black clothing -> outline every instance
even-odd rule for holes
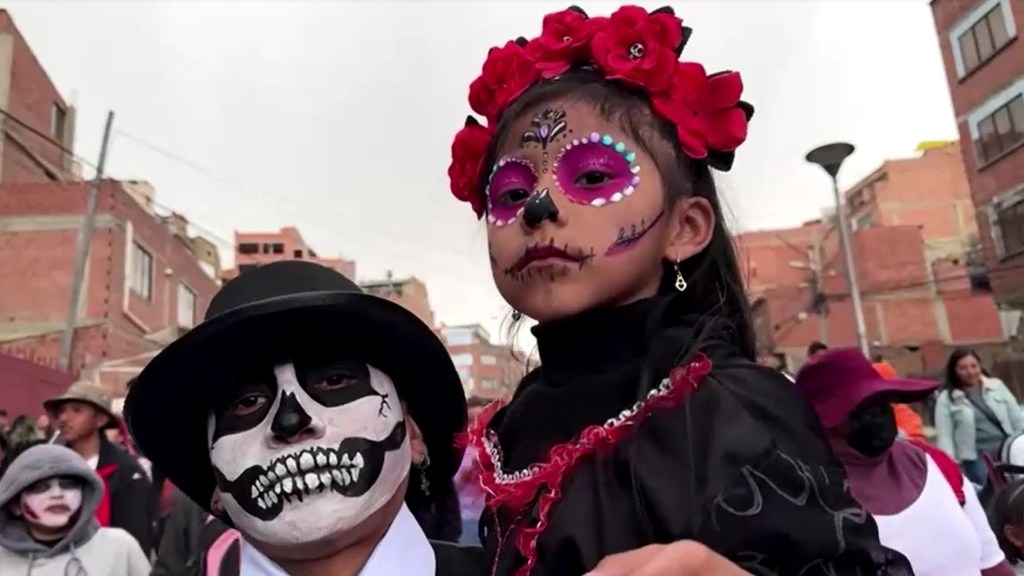
[[[409,490],[406,497],[407,505],[428,539],[443,542],[458,543],[462,532],[462,520],[458,495],[453,481],[449,480],[438,485],[430,484],[430,496],[422,496],[419,490]],[[410,478],[410,487],[414,481],[419,482],[420,472],[414,466]]]
[[[200,554],[206,550],[228,526],[216,520],[210,522],[210,528],[206,524],[207,513],[197,504],[193,502],[179,491],[174,490],[174,506],[167,518],[159,545],[157,559],[153,566],[151,576],[186,576],[191,573],[190,563],[198,560]]]
[[[133,457],[121,448],[111,443],[100,433],[101,440],[98,463],[96,470],[105,483],[109,506],[109,526],[124,529],[138,541],[147,558],[153,546],[153,513],[151,491],[151,482],[143,469]]]
[[[784,375],[738,356],[727,326],[680,314],[671,298],[658,298],[611,309],[596,310],[534,328],[542,365],[524,379],[509,405],[495,415],[489,427],[496,432],[507,474],[547,461],[546,453],[553,445],[574,439],[587,426],[604,424],[646,396],[690,350],[701,350],[712,362],[712,369],[696,391],[676,407],[657,408],[610,451],[584,457],[562,478],[560,500],[551,508],[548,525],[537,541],[537,562],[530,576],[557,576],[586,573],[607,555],[654,544],[689,539],[700,541],[752,573],[813,576],[870,574],[911,575],[911,568],[903,556],[880,545],[873,520],[845,489],[845,471],[832,453],[814,413]],[[524,561],[515,544],[517,531],[536,525],[537,498],[529,511],[499,508],[496,515],[486,511],[482,522],[488,566],[497,565],[496,576],[511,576]]]

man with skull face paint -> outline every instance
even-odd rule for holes
[[[906,556],[918,576],[974,575],[993,576],[1015,574],[1001,551],[976,494],[953,461],[941,451],[926,444],[900,438],[893,403],[913,403],[927,397],[938,388],[937,382],[883,377],[856,348],[826,350],[812,357],[801,369],[796,378],[797,386],[817,412],[835,452],[846,468],[851,492],[875,519],[882,543]]]
[[[142,372],[126,398],[125,419],[139,446],[184,494],[242,533],[240,572],[243,576],[299,576],[315,574],[378,576],[398,574],[421,576],[460,574],[475,557],[449,545],[429,543],[404,502],[407,489],[429,493],[431,485],[451,480],[461,455],[453,440],[466,424],[466,407],[461,382],[443,345],[426,325],[397,304],[362,292],[353,282],[331,269],[307,262],[292,261],[267,264],[228,283],[212,300],[205,321],[159,354]],[[428,453],[429,466],[412,469],[411,441],[419,434]],[[183,438],[168,433],[184,424]]]
[[[40,445],[29,449],[18,456],[0,482],[0,576],[148,576],[151,566],[137,541],[124,529],[101,527],[95,515],[103,496],[103,483],[82,458],[70,449],[57,445]]]

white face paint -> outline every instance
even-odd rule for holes
[[[20,509],[22,517],[27,523],[50,530],[67,527],[81,507],[82,501],[82,492],[81,483],[71,479],[57,478],[50,478],[34,483],[20,493]]]
[[[311,366],[288,364],[276,366],[264,383],[240,382],[239,394],[230,405],[218,407],[211,416],[209,428],[211,459],[226,512],[240,531],[261,542],[278,545],[314,543],[352,530],[389,501],[407,476],[412,458],[400,400],[390,377],[370,366],[345,361]]]

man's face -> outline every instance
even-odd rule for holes
[[[240,531],[256,541],[277,547],[322,542],[352,531],[393,498],[406,479],[410,465],[410,446],[401,402],[389,377],[369,365],[351,361],[317,362],[297,361],[238,377],[230,392],[215,404],[209,423],[210,451],[219,494],[228,515]]]
[[[22,491],[19,497],[17,514],[27,523],[38,531],[51,532],[67,528],[82,506],[82,482],[76,478],[53,477],[36,482]]]
[[[107,416],[103,414],[92,405],[84,402],[68,401],[59,407],[56,414],[58,426],[61,435],[67,442],[72,443],[95,434],[108,421]]]

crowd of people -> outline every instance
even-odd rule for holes
[[[330,268],[299,260],[266,263],[224,284],[209,304],[204,321],[159,352],[129,385],[122,415],[114,414],[104,389],[83,381],[43,405],[50,421],[12,423],[0,485],[0,576],[706,576],[769,575],[1010,576],[1024,557],[1024,483],[1012,458],[1024,420],[1005,384],[986,375],[977,354],[960,350],[950,357],[945,384],[905,378],[854,350],[817,347],[795,375],[762,364],[736,254],[722,214],[712,170],[729,170],[753,116],[738,72],[709,73],[699,64],[679,60],[692,33],[671,10],[624,6],[608,17],[591,17],[577,6],[546,16],[539,37],[514,39],[491,50],[468,95],[472,111],[452,144],[451,192],[486,223],[491,272],[515,322],[531,317],[540,360],[508,397],[491,403],[469,399],[447,351],[432,328],[396,303],[365,293],[353,280]],[[935,395],[935,445],[930,443],[911,405]]]

